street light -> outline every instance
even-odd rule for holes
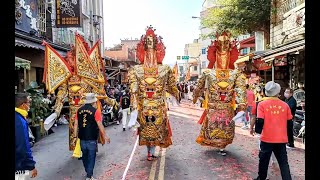
[[[200,19],[200,17],[194,16],[191,17],[194,19]]]

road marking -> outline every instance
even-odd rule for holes
[[[149,177],[148,180],[154,180],[155,178],[156,171],[158,159],[154,160],[153,159],[152,165],[150,171]],[[156,156],[158,156],[159,155],[160,147],[156,146],[155,155]]]
[[[160,163],[159,171],[158,180],[164,180],[164,174],[165,162],[166,148],[162,148],[162,153]]]
[[[137,146],[139,140],[139,136],[137,136],[137,140],[136,141],[133,149],[131,154],[127,165],[123,175],[122,178],[122,180],[125,180],[125,178],[129,169],[133,156]]]

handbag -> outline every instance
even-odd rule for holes
[[[80,140],[81,139],[77,138],[76,144],[72,157],[78,158],[82,157],[82,153],[81,149]]]

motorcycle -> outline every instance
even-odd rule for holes
[[[102,122],[105,128],[111,124],[117,123],[119,125],[122,118],[122,114],[123,113],[119,112],[119,108],[118,105],[110,106],[106,104],[103,107],[102,113],[103,117],[103,121]]]
[[[33,147],[35,143],[35,137],[34,137],[32,132],[29,126],[28,127],[29,139],[30,147]]]
[[[301,110],[296,110],[295,116],[293,120],[293,135],[298,138],[302,138],[304,139],[305,118],[305,111]]]
[[[300,130],[299,129],[299,133],[298,138],[301,134],[302,139],[302,143],[305,144],[305,120],[303,120],[303,122],[301,124],[302,126]]]

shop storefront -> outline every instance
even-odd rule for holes
[[[267,51],[264,53],[253,57],[253,61],[257,61],[253,64],[257,64],[257,62],[262,61],[270,65],[266,67],[272,67],[268,69],[269,70],[264,72],[265,74],[265,79],[268,81],[273,80],[278,83],[283,87],[290,87],[294,89],[297,87],[297,82],[304,82],[305,76],[304,64],[305,60],[304,55],[305,40],[303,39],[274,49]]]
[[[17,57],[15,57],[15,72],[16,70],[15,77],[15,93],[19,92],[23,92],[26,87],[30,82],[30,71],[31,61],[29,61],[25,59]]]
[[[15,36],[16,34],[15,41],[15,61],[17,65],[21,65],[21,63],[29,63],[28,69],[22,68],[16,68],[16,77],[15,84],[17,92],[23,92],[25,88],[29,85],[30,82],[36,82],[39,86],[42,82],[45,55],[44,46],[41,45],[42,39],[38,37],[30,37],[25,33],[20,31],[16,31]],[[68,48],[60,46],[50,43],[57,51],[63,58],[66,54]]]

